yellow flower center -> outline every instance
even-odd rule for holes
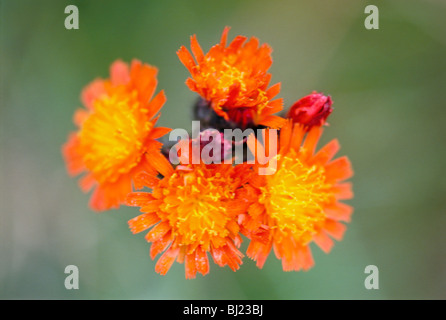
[[[242,107],[244,99],[249,105],[249,100],[254,99],[257,105],[259,103],[266,104],[268,101],[264,91],[257,88],[262,85],[263,75],[252,75],[251,73],[252,66],[249,65],[249,62],[241,61],[238,55],[233,54],[222,57],[220,61],[211,56],[207,57],[206,61],[197,67],[202,78],[203,83],[207,84],[206,87],[211,88],[208,96],[218,96],[221,94],[228,94],[236,85],[239,89],[238,98]]]
[[[83,124],[80,133],[80,139],[81,147],[85,150],[83,159],[86,166],[100,183],[105,181],[112,182],[116,181],[121,174],[128,172],[139,163],[144,152],[144,140],[153,125],[150,121],[144,121],[144,114],[148,110],[141,109],[137,97],[137,92],[126,95],[117,94],[99,99],[94,102],[93,112]]]
[[[234,199],[234,194],[229,187],[230,181],[218,172],[213,176],[205,169],[196,167],[193,171],[179,171],[171,176],[169,180],[170,189],[164,189],[163,193],[165,197],[164,202],[160,209],[168,214],[164,217],[169,221],[173,231],[182,244],[186,245],[191,244],[198,244],[207,246],[211,243],[217,247],[221,245],[220,241],[229,235],[228,222],[231,218],[227,212],[227,201]]]
[[[218,93],[227,93],[233,85],[238,85],[243,92],[247,91],[246,90],[246,78],[248,75],[247,73],[240,69],[240,66],[234,65],[236,56],[225,56],[221,62],[217,63],[216,62],[214,57],[207,57],[206,62],[199,66],[201,75],[205,83],[217,81],[217,82],[210,86],[212,95],[216,95]]]
[[[309,166],[301,162],[296,155],[296,151],[292,150],[278,161],[279,166],[276,173],[272,175],[266,176],[267,181],[267,185],[262,188],[262,195],[259,201],[265,205],[268,215],[273,221],[272,225],[276,230],[279,243],[281,237],[291,236],[297,241],[302,244],[307,244],[311,239],[319,224],[323,222],[326,217],[324,213],[323,206],[333,195],[326,191],[330,187],[325,182],[325,177],[324,168],[315,165]]]
[[[237,67],[230,64],[226,61],[223,61],[222,64],[223,68],[219,72],[217,76],[219,80],[218,88],[221,90],[228,90],[232,84],[237,84],[240,86],[241,91],[246,91],[245,74],[247,73],[242,71]]]

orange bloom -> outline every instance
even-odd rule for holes
[[[240,220],[242,227],[242,232],[251,239],[247,252],[248,256],[257,261],[257,266],[261,268],[264,264],[272,248],[277,258],[282,260],[283,271],[287,271],[305,269],[309,269],[314,263],[309,245],[314,241],[324,252],[329,252],[334,244],[331,237],[340,241],[346,228],[342,222],[349,222],[353,208],[339,201],[352,198],[351,182],[342,182],[353,174],[349,160],[346,156],[331,160],[339,149],[338,140],[333,140],[315,153],[316,145],[322,132],[322,127],[314,127],[308,132],[305,141],[301,144],[307,129],[304,125],[294,125],[289,121],[280,131],[280,137],[278,138],[277,169],[273,175],[254,175],[247,186],[243,189],[244,199],[249,199],[250,205],[247,213]],[[248,142],[251,150],[254,148],[253,139]]]
[[[161,252],[165,251],[155,265],[155,271],[163,275],[167,273],[175,260],[181,263],[185,262],[185,272],[186,278],[194,278],[198,272],[205,276],[209,271],[208,251],[216,264],[223,267],[227,265],[234,271],[238,269],[243,255],[237,248],[241,242],[237,220],[238,216],[246,209],[242,200],[236,198],[235,191],[243,183],[242,179],[244,175],[239,171],[244,169],[243,166],[233,167],[229,164],[208,165],[202,163],[194,165],[179,165],[174,170],[170,164],[164,164],[157,169],[164,176],[160,180],[156,175],[145,173],[139,175],[136,182],[152,189],[152,193],[140,192],[129,193],[127,200],[127,205],[140,207],[143,214],[129,221],[129,226],[134,234],[148,229],[154,226],[146,235],[146,240],[152,243],[150,253],[152,260]]]
[[[259,48],[259,40],[253,36],[246,44],[247,37],[238,36],[226,47],[226,42],[229,29],[227,26],[223,32],[220,43],[212,47],[207,54],[203,53],[195,35],[191,37],[191,49],[194,57],[184,45],[177,52],[180,60],[190,72],[192,77],[187,79],[186,83],[191,90],[201,95],[211,106],[217,114],[227,120],[231,120],[243,128],[252,125],[262,125],[270,127],[279,127],[284,123],[283,119],[273,114],[282,110],[283,106],[282,99],[270,100],[280,92],[280,83],[267,88],[272,75],[267,72],[272,63],[271,53],[272,49],[266,44],[262,44]]]
[[[73,176],[86,172],[80,182],[81,189],[86,192],[95,187],[90,202],[91,208],[95,210],[105,210],[119,207],[125,200],[126,195],[132,191],[132,178],[139,172],[143,170],[154,172],[151,163],[158,161],[166,161],[160,152],[161,143],[155,140],[167,133],[171,129],[155,126],[158,118],[157,114],[166,100],[163,90],[153,97],[157,83],[157,69],[134,59],[130,67],[122,61],[117,61],[112,64],[110,70],[110,79],[98,79],[94,81],[83,90],[81,97],[86,109],[78,109],[74,116],[74,122],[79,128],[77,132],[71,133],[67,142],[63,147],[63,153],[69,174]]]

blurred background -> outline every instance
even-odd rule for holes
[[[167,1],[64,1],[2,0],[0,6],[1,47],[0,52],[0,299],[446,299],[446,198],[445,149],[446,29],[446,2],[442,0],[338,1],[327,0]],[[231,26],[230,39],[238,35],[255,36],[273,47],[272,83],[281,82],[286,107],[313,90],[332,95],[335,110],[329,120],[322,143],[338,137],[342,147],[338,155],[348,155],[353,164],[355,198],[347,202],[356,208],[343,240],[336,243],[329,255],[312,246],[316,265],[308,272],[283,272],[280,263],[272,254],[261,271],[247,257],[237,273],[211,263],[210,274],[191,280],[184,279],[184,265],[175,264],[165,277],[155,273],[144,234],[132,235],[126,222],[139,213],[136,208],[123,208],[98,214],[87,208],[90,195],[81,193],[76,180],[67,175],[60,148],[74,128],[71,115],[81,105],[79,97],[82,88],[96,77],[107,77],[110,64],[118,58],[128,61],[135,58],[159,67],[159,90],[165,89],[168,100],[162,112],[160,124],[175,128],[190,128],[191,106],[197,96],[183,84],[189,74],[175,54],[181,45],[189,45],[189,36],[195,33],[205,51],[218,42],[224,26]],[[79,30],[66,30],[64,8],[71,3],[79,7]],[[379,30],[366,30],[364,9],[369,3],[379,7]],[[66,290],[64,268],[73,264],[79,268],[80,290]],[[379,269],[379,290],[365,290],[366,265],[376,265]]]

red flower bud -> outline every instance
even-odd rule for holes
[[[331,106],[333,102],[332,101],[330,96],[326,96],[313,90],[311,94],[304,97],[299,100],[292,105],[287,114],[287,117],[292,119],[294,123],[298,123],[302,124],[307,127],[307,130],[309,130],[314,126],[321,126],[325,124],[327,118],[333,110]]]

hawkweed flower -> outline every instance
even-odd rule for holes
[[[131,66],[119,60],[111,65],[109,79],[96,79],[83,90],[81,98],[85,108],[80,108],[75,112],[74,121],[79,130],[70,134],[68,140],[63,147],[63,154],[69,174],[74,176],[85,172],[79,183],[81,188],[85,193],[94,188],[90,203],[91,208],[98,211],[117,207],[124,202],[127,194],[132,191],[132,181],[134,176],[141,171],[155,172],[152,163],[168,161],[160,153],[161,143],[156,140],[171,130],[163,127],[154,127],[159,117],[158,113],[166,100],[164,92],[160,91],[157,95],[153,97],[157,84],[157,68],[133,59]]]
[[[144,238],[151,243],[150,255],[153,260],[160,253],[164,252],[156,263],[155,271],[162,275],[166,274],[174,262],[185,263],[185,275],[188,279],[195,278],[197,272],[206,275],[209,271],[209,264],[208,253],[212,257],[214,262],[221,267],[228,265],[235,272],[242,262],[243,254],[238,250],[241,240],[239,233],[238,216],[246,210],[245,201],[236,197],[236,192],[243,183],[245,175],[240,171],[245,169],[241,166],[234,167],[229,164],[200,164],[179,165],[174,168],[169,164],[165,164],[157,168],[162,177],[147,173],[140,173],[136,180],[137,184],[150,188],[151,192],[134,192],[129,194],[127,198],[127,205],[139,207],[142,214],[132,219],[128,222],[132,232],[137,233],[151,228]]]
[[[332,106],[333,102],[330,96],[326,96],[321,93],[317,93],[315,90],[311,94],[304,97],[295,102],[290,108],[287,114],[287,118],[292,119],[294,123],[302,124],[308,131],[314,126],[321,126],[326,124],[326,120],[333,110]]]
[[[241,231],[251,239],[246,255],[257,262],[257,266],[262,268],[272,248],[277,258],[282,260],[283,271],[309,269],[314,263],[309,245],[314,242],[325,252],[329,252],[334,244],[332,239],[341,240],[346,229],[344,222],[349,222],[352,211],[352,207],[339,201],[352,198],[352,184],[344,181],[353,175],[349,160],[345,156],[332,160],[339,149],[339,143],[334,139],[315,153],[316,145],[322,132],[322,127],[313,127],[304,138],[307,129],[303,125],[295,124],[290,120],[280,131],[280,136],[277,140],[278,151],[276,156],[277,166],[275,173],[268,175],[253,175],[243,190],[243,198],[250,203],[247,214],[240,216]],[[256,146],[251,138],[247,143],[252,151]]]
[[[270,46],[266,44],[259,45],[259,40],[253,36],[246,42],[247,38],[239,35],[228,45],[226,45],[229,29],[227,26],[222,33],[220,43],[215,45],[205,55],[194,34],[191,38],[191,53],[186,47],[182,46],[177,53],[180,60],[192,75],[186,81],[187,86],[193,91],[199,94],[215,112],[219,116],[238,125],[242,129],[261,125],[269,127],[280,127],[283,123],[283,119],[273,114],[282,110],[283,106],[282,99],[271,100],[280,92],[280,82],[268,88],[271,76],[267,71],[272,63],[271,54],[272,50]]]

